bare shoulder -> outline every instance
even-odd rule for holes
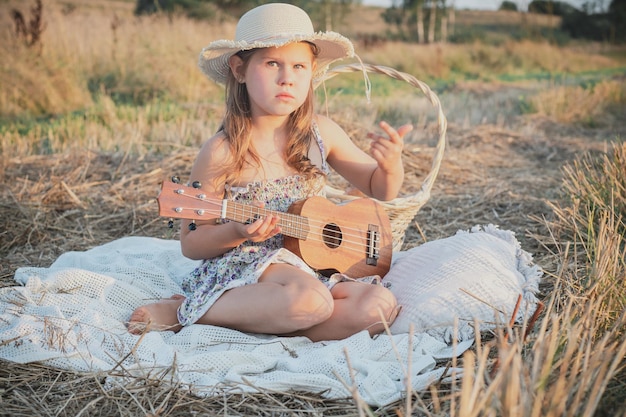
[[[349,137],[341,126],[327,116],[317,114],[315,119],[319,129],[322,138],[329,151],[338,143],[349,140]]]
[[[198,159],[205,163],[210,163],[213,161],[219,161],[223,162],[229,159],[230,153],[228,142],[225,136],[222,132],[219,132],[204,142],[199,152]]]
[[[321,134],[324,136],[324,134],[335,134],[339,132],[345,134],[344,130],[334,121],[330,118],[326,116],[318,114],[315,119]]]
[[[199,181],[204,184],[203,189],[208,192],[215,191],[219,188],[220,180],[225,174],[224,167],[230,165],[231,156],[228,142],[222,132],[218,133],[206,141],[202,146],[194,162],[191,172],[190,181]]]

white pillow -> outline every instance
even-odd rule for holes
[[[523,297],[515,322],[521,322],[535,311],[537,300],[535,296],[543,272],[540,267],[532,264],[532,256],[521,249],[513,232],[499,230],[496,226],[490,225],[483,228],[476,226],[470,232],[460,231],[454,236],[426,243],[407,251],[396,253],[390,271],[383,279],[403,307],[390,329],[393,334],[409,332],[411,323],[415,333],[424,332],[449,344],[455,336],[459,340],[466,340],[474,336],[474,321],[478,322],[481,332],[510,321],[519,295]]]

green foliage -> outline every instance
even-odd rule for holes
[[[308,13],[316,28],[320,30],[335,30],[344,22],[346,17],[351,11],[351,5],[357,3],[357,0],[318,0],[314,1],[306,0],[291,0],[286,2],[298,6]]]
[[[626,38],[626,29],[624,29],[624,22],[626,18],[626,2],[623,0],[613,0],[609,8],[609,13],[590,14],[591,9],[591,3],[585,3],[582,11],[564,2],[548,0],[532,0],[528,7],[528,11],[533,13],[553,15],[562,17],[561,30],[573,38],[597,41],[623,42]]]
[[[424,0],[404,0],[398,7],[395,3],[380,15],[389,26],[394,26],[397,33],[394,38],[401,39],[407,41],[423,43],[430,42],[425,39],[419,39],[420,36],[424,36],[431,31],[431,14],[434,13],[434,41],[440,40],[443,33],[442,26],[442,20],[447,14],[450,8],[444,2],[434,1],[429,2]],[[418,34],[418,16],[420,16],[424,32],[422,35]]]
[[[562,30],[570,34],[571,38],[584,39],[598,41],[610,41],[612,37],[612,25],[608,15],[604,14],[593,15],[589,15],[583,12],[577,11],[563,16],[561,27]]]
[[[626,35],[626,30],[623,23],[626,19],[626,1],[622,0],[613,0],[609,8],[609,13],[605,13],[591,14],[592,7],[592,3],[584,3],[582,11],[563,1],[541,0],[532,0],[528,7],[528,11],[532,13],[553,15],[562,17],[561,31],[573,38],[600,41],[624,42]]]
[[[188,17],[200,20],[213,19],[221,12],[230,16],[239,17],[247,11],[261,4],[270,3],[272,0],[137,0],[135,14],[172,13],[182,13]],[[349,12],[349,6],[358,0],[318,0],[314,1],[300,0],[288,0],[283,2],[299,6],[308,13],[313,21],[325,27],[320,27],[320,30],[332,30],[334,26],[338,25]]]
[[[150,102],[155,99],[166,97],[168,92],[162,86],[140,73],[129,73],[122,75],[118,69],[100,74],[93,74],[87,81],[87,87],[93,98],[96,99],[101,95],[109,96],[115,104],[121,104],[136,105],[140,106]]]
[[[484,42],[486,39],[486,31],[482,28],[474,26],[466,26],[462,27],[457,27],[453,35],[449,36],[448,40],[450,43],[461,44],[469,44],[477,42]]]
[[[626,42],[626,0],[613,0],[609,7],[608,13],[608,17],[611,23],[611,27],[613,39],[616,43],[622,43]]]
[[[537,110],[534,105],[531,99],[530,101],[527,96],[521,95],[518,97],[517,104],[517,110],[518,110],[520,114],[529,114],[536,113]]]
[[[182,13],[191,18],[200,20],[205,19],[211,19],[216,15],[217,9],[216,5],[205,0],[137,0],[135,10],[135,14],[139,15],[143,14],[164,13]]]
[[[404,14],[402,9],[393,5],[382,12],[381,16],[386,23],[390,25],[398,26],[399,28],[403,24],[404,20]]]
[[[506,0],[502,2],[499,8],[499,10],[514,11],[518,11],[517,5],[515,2]]]
[[[569,4],[560,1],[544,0],[532,0],[528,7],[528,11],[533,13],[546,14],[560,16],[564,16],[577,11],[577,9]]]
[[[520,41],[529,39],[539,41],[548,40],[552,43],[561,46],[567,45],[571,38],[568,32],[561,29],[557,29],[548,27],[538,27],[532,26],[528,27],[497,24],[489,25],[458,26],[455,30],[454,34],[448,37],[448,42],[456,44],[469,44],[479,42],[487,45],[500,46],[511,40]]]

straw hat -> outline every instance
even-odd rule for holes
[[[225,84],[230,70],[228,63],[229,58],[237,52],[256,48],[279,47],[292,42],[307,41],[315,44],[319,49],[319,54],[317,58],[317,69],[314,75],[314,79],[323,75],[331,63],[338,60],[354,56],[354,46],[346,37],[334,32],[315,32],[311,21],[307,13],[298,7],[289,4],[279,3],[268,3],[250,10],[241,17],[237,25],[234,40],[218,40],[211,43],[201,51],[199,59],[199,67],[204,74],[219,84]]]

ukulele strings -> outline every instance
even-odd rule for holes
[[[284,212],[276,212],[283,219],[290,216],[306,218],[309,220],[309,224],[316,226],[322,229],[321,238],[318,238],[316,234],[311,233],[311,241],[326,244],[327,240],[336,241],[348,245],[345,249],[358,252],[362,252],[362,248],[354,248],[349,245],[364,246],[362,237],[358,233],[361,229],[346,227],[341,227],[341,232],[331,229],[325,228],[326,222],[308,217]],[[198,196],[183,193],[178,196],[183,197],[204,202],[216,206],[220,206],[220,209],[200,209],[209,214],[221,216],[221,210],[222,200],[203,198]],[[267,212],[267,213],[276,211],[240,203],[236,205],[249,207],[250,214]],[[182,212],[187,211],[198,213],[199,209],[192,207],[182,207],[178,206],[176,214],[181,217]],[[294,229],[293,225],[282,226],[282,230],[289,229]],[[350,233],[343,233],[344,229]]]
[[[278,212],[277,214],[281,217],[279,224],[281,227],[284,231],[291,230],[301,230],[303,222],[295,221],[290,224],[280,224],[285,222],[289,218],[305,218],[309,220],[308,224],[315,226],[319,226],[322,230],[322,239],[316,239],[315,234],[311,233],[313,237],[311,240],[318,242],[324,242],[324,237],[331,239],[337,239],[337,234],[338,235],[356,238],[357,240],[352,241],[348,239],[338,239],[343,242],[352,243],[356,245],[361,244],[361,235],[354,233],[344,233],[343,230],[359,232],[361,229],[346,227],[341,227],[341,232],[326,227],[325,222],[313,219],[312,218],[291,213]],[[255,207],[251,206],[250,213],[251,217],[255,214],[260,214],[264,211],[271,212],[275,210],[267,210],[261,207]],[[221,210],[211,209],[205,209],[204,212],[212,215],[221,216]],[[178,207],[181,211],[192,211],[197,212],[197,208],[187,207]],[[239,214],[245,213],[246,210],[242,210]],[[296,223],[300,223],[299,227],[294,224]],[[297,233],[288,233],[291,235],[295,235]],[[208,200],[201,200],[206,202]]]
[[[339,233],[335,230],[322,227],[322,232],[321,234],[310,232],[307,236],[306,240],[318,243],[337,242],[337,244],[346,245],[345,249],[354,251],[359,253],[363,252],[362,246],[366,245],[360,235],[340,232]],[[286,226],[281,226],[283,233],[288,236],[298,235],[296,233],[288,233],[288,230],[297,228],[291,224]],[[205,213],[211,214],[219,216],[222,212],[218,210],[206,209]],[[194,208],[186,208],[178,207],[182,211],[176,214],[180,214],[185,211],[198,211]],[[290,213],[283,213],[287,215],[293,215]],[[316,222],[322,224],[325,222]],[[359,229],[351,229],[358,231]],[[321,239],[317,237],[321,235]],[[354,240],[349,238],[357,238]],[[342,232],[345,229],[341,228]],[[351,228],[344,228],[350,230]]]

